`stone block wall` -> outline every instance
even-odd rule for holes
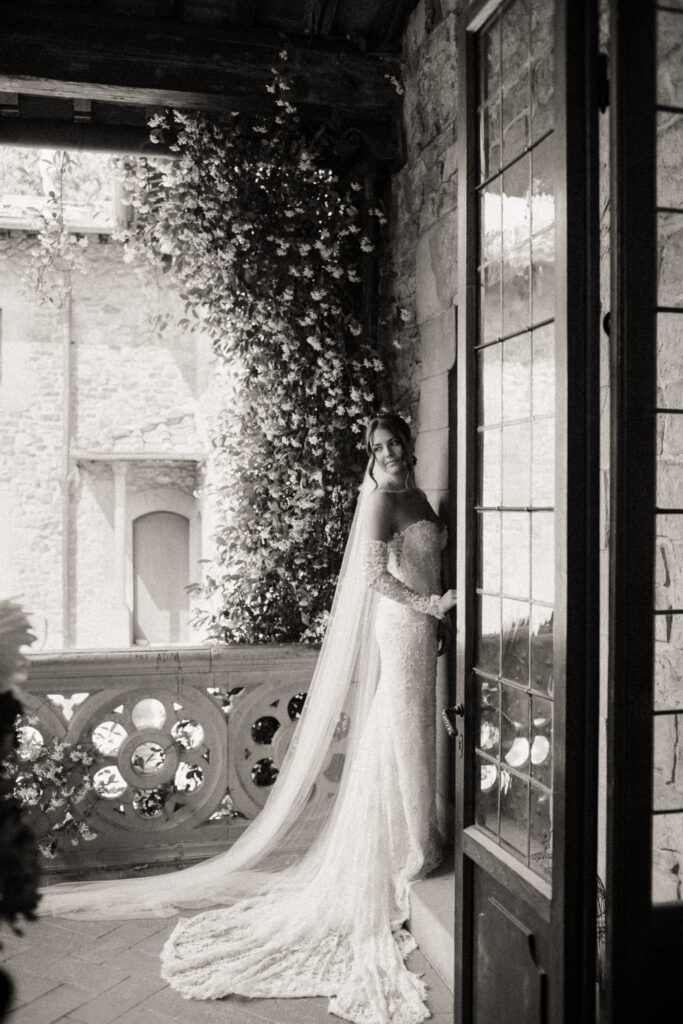
[[[457,301],[457,173],[456,152],[457,90],[456,15],[461,3],[442,3],[437,17],[434,5],[423,0],[412,13],[404,39],[403,54],[404,119],[407,161],[391,179],[387,200],[391,229],[380,286],[388,307],[399,308],[402,314],[385,328],[386,339],[399,345],[395,362],[396,405],[409,413],[416,434],[417,480],[435,509],[448,521],[454,511],[455,481],[449,479],[449,375],[455,364],[455,309]],[[437,736],[437,799],[441,826],[447,833],[453,830],[452,751],[439,717]],[[453,667],[447,656],[439,660],[437,691],[438,710],[452,702]],[[447,559],[445,585],[456,583],[448,574],[454,563],[452,537],[450,554]]]
[[[187,451],[201,444],[194,421],[198,401],[206,386],[206,369],[200,356],[203,343],[199,336],[185,333],[172,326],[159,331],[157,317],[181,315],[182,303],[166,277],[144,265],[124,262],[121,243],[102,242],[87,249],[88,273],[74,276],[71,321],[73,353],[72,393],[73,443],[78,449],[123,450],[128,446]]]
[[[62,552],[62,497],[64,485],[62,458],[62,412],[64,369],[64,320],[26,302],[20,293],[31,241],[21,231],[0,233],[0,308],[2,312],[0,366],[0,541],[1,584],[3,595],[19,597],[32,617],[39,644],[61,645],[63,575]]]
[[[144,266],[124,261],[122,245],[105,236],[90,235],[85,273],[73,275],[70,301],[61,313],[43,306],[25,290],[22,278],[34,237],[16,229],[0,233],[0,307],[2,314],[0,377],[0,565],[2,593],[17,596],[33,616],[40,648],[121,645],[121,587],[116,585],[115,491],[113,463],[80,459],[81,454],[168,454],[168,459],[127,463],[126,488],[131,496],[141,491],[193,495],[197,489],[197,465],[177,457],[200,456],[207,448],[203,408],[209,380],[210,348],[205,338],[170,326],[160,331],[157,317],[180,313],[181,303],[169,280]]]

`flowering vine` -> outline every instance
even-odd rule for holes
[[[78,846],[81,840],[88,841],[96,839],[98,834],[86,821],[92,806],[87,798],[95,792],[88,768],[95,763],[94,751],[83,745],[72,745],[54,737],[44,741],[35,728],[38,720],[32,716],[21,715],[16,724],[18,746],[0,766],[1,775],[11,783],[13,795],[26,810],[28,822],[37,838],[39,850],[44,857],[52,859],[67,846]]]
[[[362,264],[375,245],[368,224],[381,225],[385,218],[380,208],[362,211],[360,183],[336,171],[324,134],[306,136],[291,100],[285,50],[269,87],[276,113],[253,121],[234,114],[219,122],[197,113],[171,111],[152,120],[152,138],[173,136],[177,158],[128,160],[123,164],[124,182],[136,219],[126,241],[131,259],[140,253],[175,274],[188,312],[180,325],[209,332],[223,375],[222,411],[214,419],[212,467],[219,526],[215,538],[215,556],[199,589],[205,602],[197,620],[212,638],[235,642],[262,642],[321,639],[362,472],[362,422],[377,410],[388,391],[387,366],[359,316]]]
[[[70,288],[71,273],[85,271],[84,249],[88,246],[87,236],[69,229],[65,215],[65,180],[77,161],[68,151],[58,150],[40,162],[45,165],[48,185],[42,206],[33,210],[32,228],[36,231],[36,241],[30,252],[31,259],[27,267],[24,284],[29,294],[35,295],[40,303],[58,309],[63,308]]]

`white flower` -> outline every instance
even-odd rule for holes
[[[354,182],[351,182],[350,186],[353,191],[359,191],[362,189],[362,185],[358,182],[352,181]]]
[[[267,128],[262,125],[256,125],[251,128],[255,133],[265,135],[267,132]]]
[[[407,323],[411,321],[412,317],[410,311],[402,307],[399,310],[399,316],[402,322]]]
[[[362,251],[368,253],[373,251],[375,247],[373,243],[364,235],[360,242],[360,247]]]
[[[278,55],[281,60],[283,61],[287,61],[288,59],[288,52],[286,49],[282,49],[284,50],[279,51]]]
[[[349,330],[352,335],[357,337],[362,334],[362,327],[357,324],[349,324]]]

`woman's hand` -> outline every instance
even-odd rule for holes
[[[444,654],[448,647],[452,630],[449,618],[445,618],[437,622],[437,654],[439,657]]]
[[[438,602],[441,612],[445,614],[453,608],[457,602],[457,593],[455,589],[448,589],[441,597]]]

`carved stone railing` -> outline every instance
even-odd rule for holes
[[[27,713],[32,716],[31,741],[38,744],[54,735],[72,744],[88,744],[97,758],[90,770],[95,788],[88,807],[88,822],[98,834],[96,840],[78,845],[49,863],[51,873],[87,875],[145,865],[192,862],[226,849],[265,803],[300,714],[317,657],[317,650],[298,646],[210,647],[61,653],[31,656],[24,702]]]

